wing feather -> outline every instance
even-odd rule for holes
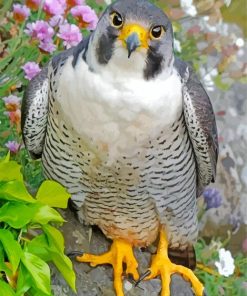
[[[41,157],[42,152],[45,138],[47,122],[48,110],[48,66],[45,66],[40,73],[31,80],[24,94],[22,105],[22,116],[21,120],[22,134],[25,145],[30,154],[33,158],[37,158]]]
[[[49,108],[49,88],[54,86],[49,86],[51,74],[55,76],[55,80],[59,79],[58,69],[60,69],[60,73],[65,62],[68,57],[73,56],[72,66],[75,67],[80,56],[85,59],[85,54],[87,50],[90,35],[76,46],[64,51],[53,57],[51,61],[44,67],[40,73],[31,80],[24,94],[22,105],[22,118],[21,123],[23,139],[26,147],[33,158],[40,158],[42,154],[46,133]]]
[[[216,174],[216,169],[218,154],[218,141],[216,121],[212,105],[210,99],[201,83],[191,68],[185,63],[179,60],[176,60],[175,65],[183,81],[183,107],[185,119],[188,131],[193,147],[196,159],[197,167],[197,173],[198,177],[197,182],[197,195],[200,195],[204,187],[208,185],[210,182],[214,182]]]

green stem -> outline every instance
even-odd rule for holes
[[[44,4],[45,0],[42,0],[39,6],[37,17],[37,20],[39,20],[41,16],[42,11]]]

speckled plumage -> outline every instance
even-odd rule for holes
[[[32,81],[26,94],[26,103],[23,108],[23,135],[28,150],[35,154],[41,153],[45,176],[58,181],[67,187],[87,223],[98,225],[108,237],[125,239],[135,245],[142,246],[148,245],[156,239],[160,223],[166,226],[171,247],[184,247],[195,242],[197,236],[196,197],[205,185],[214,179],[217,156],[217,135],[214,116],[208,96],[190,68],[183,62],[172,57],[163,63],[164,70],[151,75],[152,67],[146,67],[144,73],[145,80],[142,76],[126,76],[133,62],[127,60],[121,60],[124,66],[112,76],[104,69],[116,69],[118,58],[122,53],[121,49],[115,48],[115,55],[108,57],[107,68],[92,56],[97,33],[76,47],[54,58],[48,65],[48,73],[46,69]],[[149,97],[145,89],[146,84],[148,89],[160,88]],[[128,87],[127,80],[141,84],[137,91],[134,85]],[[136,63],[136,70],[144,65]],[[133,58],[139,58],[139,53],[134,53]],[[40,117],[36,110],[43,110]]]

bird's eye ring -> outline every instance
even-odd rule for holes
[[[155,40],[156,39],[160,39],[165,32],[165,28],[164,30],[163,26],[155,26],[151,29],[150,34],[151,38]]]
[[[117,12],[112,12],[110,16],[111,18],[112,27],[113,26],[116,28],[121,28],[123,24],[123,19],[121,15]]]

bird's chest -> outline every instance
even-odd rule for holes
[[[122,156],[130,157],[136,154],[141,147],[145,147],[150,138],[157,138],[161,132],[172,124],[178,117],[182,109],[182,95],[180,79],[176,72],[164,80],[158,78],[152,81],[147,81],[142,78],[130,77],[123,77],[120,79],[114,79],[105,73],[97,74],[90,72],[84,63],[71,71],[69,59],[60,78],[57,92],[55,95],[57,108],[61,110],[64,116],[64,119],[83,140],[88,147],[102,159],[107,159],[108,163],[113,163]]]

